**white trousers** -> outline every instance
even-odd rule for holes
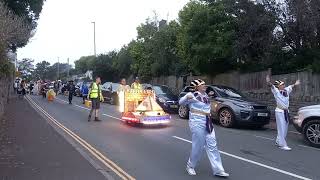
[[[276,109],[275,113],[277,128],[277,137],[276,141],[279,145],[280,146],[285,147],[283,146],[287,146],[286,137],[287,136],[289,121],[288,123],[285,119],[285,113],[280,111],[277,111]]]
[[[187,163],[189,167],[195,168],[198,162],[201,158],[204,149],[205,149],[211,165],[214,174],[222,172],[224,172],[224,170],[221,159],[219,151],[218,151],[216,139],[214,129],[213,132],[209,134],[206,130],[205,120],[200,120],[190,119],[189,124],[192,135],[192,148],[188,163]]]

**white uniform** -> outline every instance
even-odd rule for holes
[[[206,130],[206,122],[207,118],[206,115],[202,115],[198,113],[193,113],[192,111],[202,112],[204,114],[209,114],[211,110],[211,105],[209,101],[209,97],[198,92],[192,93],[190,92],[179,100],[179,105],[188,105],[190,109],[189,118],[189,124],[192,135],[192,148],[190,156],[187,165],[192,168],[195,168],[202,155],[203,149],[205,149],[207,153],[214,174],[220,173],[224,171],[219,151],[218,151],[216,138],[214,130],[210,133]],[[187,98],[188,94],[189,95],[193,96],[192,100]]]
[[[275,110],[275,114],[277,127],[277,133],[278,131],[276,142],[279,146],[283,147],[287,147],[286,138],[288,129],[289,121],[289,113],[288,115],[289,109],[289,98],[291,91],[292,93],[293,86],[289,86],[287,87],[282,91],[279,90],[279,89],[272,85],[271,90],[275,98],[277,105],[277,106]]]

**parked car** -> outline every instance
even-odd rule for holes
[[[150,89],[148,90],[152,89],[152,85],[150,84],[141,84],[143,89],[146,90],[147,90]]]
[[[116,92],[119,87],[120,84],[118,83],[107,82],[102,85],[102,92],[105,102],[107,102],[111,104],[115,105],[119,103],[117,92]]]
[[[210,95],[212,109],[211,110],[211,114],[213,119],[218,122],[221,126],[226,127],[233,127],[237,125],[248,125],[257,127],[261,127],[270,123],[270,111],[267,106],[250,100],[238,91],[230,87],[225,86],[213,85],[207,85],[207,93],[211,92],[215,93],[211,96]],[[189,112],[189,108],[185,106],[179,106],[178,114],[182,118],[188,118]],[[192,87],[188,86],[183,89],[184,90],[180,93],[179,98],[183,97],[187,93],[192,91]]]
[[[169,112],[177,112],[178,110],[178,96],[173,93],[170,89],[169,87],[162,85],[156,85],[152,86],[152,88],[155,92],[156,96],[156,102],[162,107],[164,111]]]
[[[298,131],[302,133],[305,139],[311,146],[315,147],[320,148],[320,105],[315,105],[313,106],[309,106],[300,108],[298,112],[297,116],[295,116],[293,123],[295,127]]]

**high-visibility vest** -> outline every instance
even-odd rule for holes
[[[139,83],[134,82],[131,86],[132,89],[142,90],[143,89],[141,84]]]
[[[97,84],[95,82],[93,83],[92,84],[90,92],[90,98],[94,99],[99,97],[99,96],[101,93],[101,88],[99,88]],[[100,89],[100,93],[99,91]]]

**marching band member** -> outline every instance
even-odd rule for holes
[[[193,80],[190,86],[194,87],[195,93],[190,92],[180,99],[179,104],[182,105],[189,105],[190,111],[189,121],[189,125],[192,135],[192,148],[190,156],[187,165],[186,169],[189,175],[196,175],[194,168],[196,167],[197,163],[200,159],[204,148],[206,149],[208,157],[210,161],[213,172],[215,176],[226,177],[230,175],[225,172],[222,163],[219,151],[218,151],[216,139],[212,121],[210,116],[211,108],[208,95],[206,94],[206,90],[205,81],[198,79],[200,80]]]
[[[271,90],[275,98],[277,106],[275,110],[275,115],[277,127],[277,132],[276,145],[280,147],[279,148],[283,150],[289,151],[292,149],[287,145],[286,138],[288,129],[289,121],[289,97],[294,87],[300,85],[300,80],[296,80],[295,84],[286,87],[284,82],[279,80],[275,81],[274,85],[271,83],[269,75],[268,77],[267,75],[266,80],[268,84],[271,88]]]

